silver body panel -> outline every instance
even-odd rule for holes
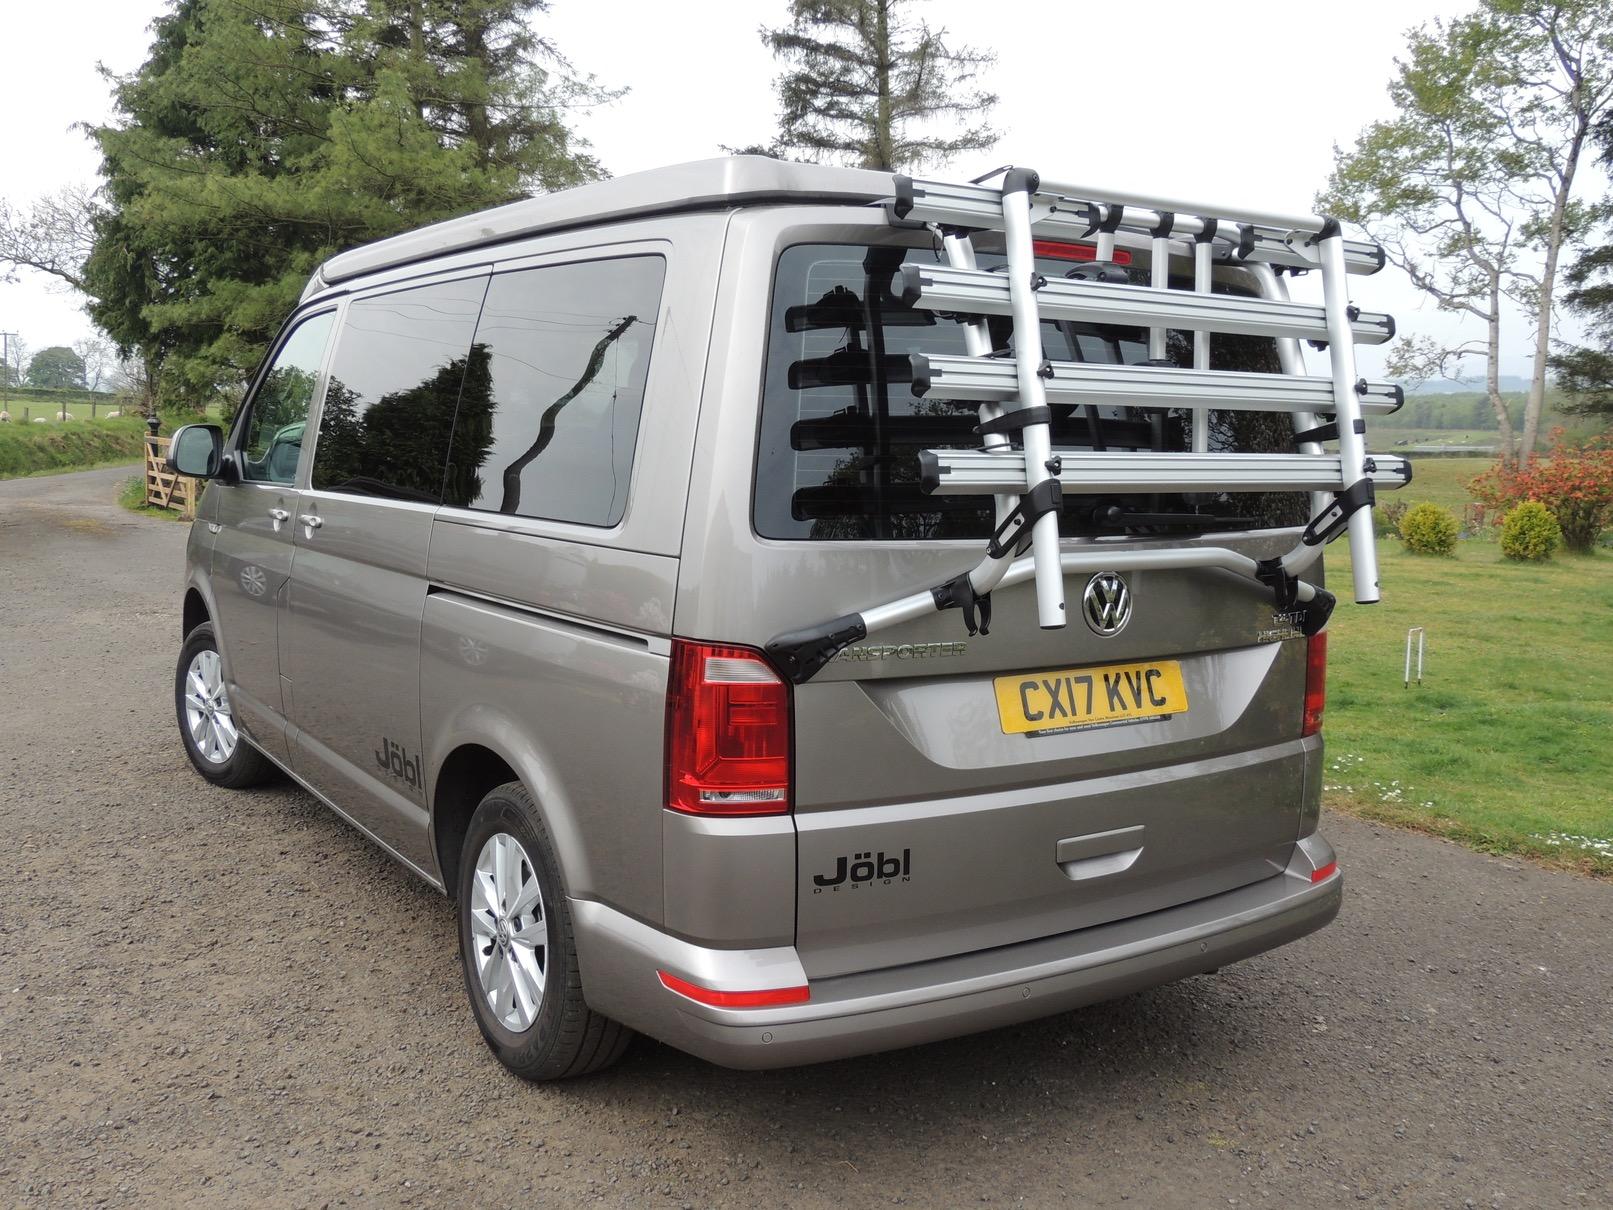
[[[883,174],[786,172],[735,160],[645,185],[630,178],[432,228],[335,258],[309,286],[306,308],[338,300],[337,352],[349,299],[405,283],[650,252],[665,259],[665,276],[625,512],[607,528],[313,489],[309,440],[294,485],[210,484],[190,556],[190,584],[219,628],[229,688],[248,739],[419,875],[445,885],[444,775],[466,751],[491,753],[526,785],[543,811],[573,907],[585,992],[595,1009],[689,1051],[740,1067],[782,1066],[919,1042],[1053,1012],[1233,961],[1323,926],[1339,908],[1340,879],[1308,880],[1332,855],[1316,831],[1322,741],[1299,737],[1305,646],[1249,580],[1214,568],[1127,570],[1136,612],[1120,635],[1039,629],[1033,584],[1000,588],[991,636],[966,639],[956,613],[903,620],[794,689],[795,809],[787,816],[710,820],[662,809],[669,653],[678,637],[760,647],[776,634],[967,571],[979,557],[978,541],[785,541],[758,537],[752,522],[758,415],[774,264],[794,243],[922,244],[869,202],[889,191]],[[1154,659],[1178,660],[1192,708],[1156,721],[1026,739],[998,728],[990,682],[1002,673]],[[769,1010],[708,1010],[660,986],[657,970],[729,990],[810,984],[810,1003]],[[817,879],[847,854],[910,852],[910,876],[827,890]],[[1261,559],[1292,547],[1293,529],[1172,541]],[[1139,539],[1065,539],[1064,554],[1146,553],[1160,544]],[[294,522],[274,531],[268,509],[286,509]]]

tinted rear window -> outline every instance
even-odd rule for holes
[[[902,262],[941,263],[934,250],[821,244],[790,247],[781,254],[775,281],[763,394],[754,501],[754,528],[764,538],[825,540],[984,538],[992,529],[990,497],[928,495],[920,487],[917,454],[920,449],[979,449],[977,404],[911,394],[909,353],[964,355],[963,319],[903,307],[890,293],[890,279]],[[1216,528],[1264,528],[1305,524],[1308,500],[1300,493],[1157,495],[1066,495],[1060,530],[1068,535],[1122,532],[1107,518],[1110,504],[1133,513],[1207,513],[1227,520]],[[1191,448],[1190,412],[1105,406],[1094,409],[1055,408],[1054,448],[1172,452]],[[1046,321],[1041,325],[1044,354],[1054,360],[1132,364],[1148,358],[1148,332],[1145,328]],[[1216,451],[1293,452],[1293,425],[1285,414],[1212,411],[1209,447]],[[1211,340],[1211,369],[1279,372],[1275,342],[1267,338],[1217,334]],[[1192,334],[1174,330],[1168,334],[1167,357],[1179,367],[1192,366]],[[993,319],[993,347],[1011,348],[1010,323]],[[1061,276],[1072,267],[1068,261],[1038,261],[1047,276]],[[1001,264],[1002,257],[980,253],[981,268]],[[1146,285],[1146,268],[1134,268],[1133,281]],[[1128,532],[1152,532],[1158,527],[1130,524]]]

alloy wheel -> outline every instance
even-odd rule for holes
[[[518,1034],[530,1028],[536,1020],[542,1004],[547,964],[547,924],[545,907],[534,863],[518,839],[500,831],[486,840],[477,858],[469,906],[473,952],[482,991],[492,1012],[504,1027]]]
[[[236,752],[239,737],[222,678],[221,660],[216,650],[204,649],[197,652],[191,660],[186,674],[184,706],[187,727],[195,748],[208,763],[218,765],[226,764]]]

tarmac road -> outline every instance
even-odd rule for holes
[[[170,700],[184,526],[122,512],[112,501],[125,469],[0,484],[0,1204],[605,1205],[1224,1205],[1609,1206],[1613,1198],[1613,887],[1334,816],[1326,822],[1348,878],[1342,917],[1322,933],[1223,972],[1035,1024],[899,1053],[789,1072],[725,1072],[642,1039],[604,1076],[558,1086],[529,1087],[503,1074],[481,1044],[463,998],[449,905],[292,787],[239,794],[213,789],[187,770]]]

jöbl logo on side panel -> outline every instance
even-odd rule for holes
[[[419,757],[410,755],[404,747],[382,735],[379,748],[373,753],[378,767],[383,773],[388,773],[416,789],[422,788],[423,780]]]
[[[888,855],[882,851],[873,853],[864,852],[838,857],[835,871],[831,874],[814,874],[815,894],[822,893],[823,889],[837,890],[844,885],[854,889],[867,884],[877,882],[887,885],[897,881],[911,881],[911,862],[910,849],[904,848],[900,856]]]

